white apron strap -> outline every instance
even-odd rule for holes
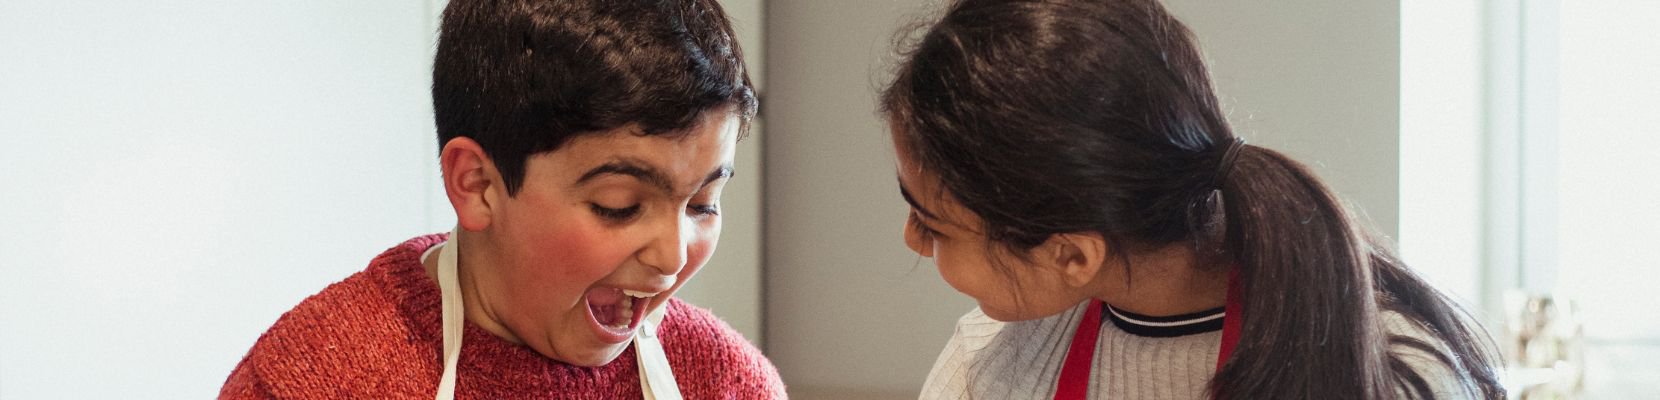
[[[664,304],[644,318],[634,340],[640,372],[640,379],[644,400],[682,400],[681,394],[658,335],[658,330],[668,305]]]
[[[437,272],[441,299],[441,308],[444,369],[442,373],[435,398],[437,400],[454,400],[456,369],[463,337],[464,317],[464,309],[461,291],[459,285],[457,260],[458,250],[456,230],[452,230],[448,239],[440,250]]]

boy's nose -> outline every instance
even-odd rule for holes
[[[693,226],[682,218],[673,218],[673,222],[665,223],[652,240],[642,252],[639,261],[658,270],[665,275],[676,275],[685,266],[687,259],[687,245],[695,233],[691,231]]]

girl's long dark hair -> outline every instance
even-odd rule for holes
[[[1482,330],[1453,303],[1406,268],[1384,241],[1374,239],[1308,168],[1274,150],[1243,145],[1230,165],[1222,160],[1236,139],[1220,108],[1192,34],[1155,0],[960,0],[913,42],[881,102],[901,148],[961,204],[981,216],[989,239],[1019,253],[1058,233],[1098,231],[1118,248],[1130,251],[1191,242],[1213,264],[1239,267],[1245,302],[1241,342],[1210,383],[1210,390],[1227,398],[1382,399],[1402,394],[1433,398],[1431,380],[1410,367],[1400,349],[1414,349],[1434,355],[1469,393],[1482,398],[1503,398],[1492,350]],[[1390,333],[1382,319],[1385,311],[1397,312],[1427,333],[1434,343]]]

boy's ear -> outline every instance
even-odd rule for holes
[[[1059,272],[1065,284],[1075,288],[1083,288],[1091,284],[1105,266],[1104,262],[1108,254],[1107,242],[1099,232],[1076,232],[1051,235],[1034,253],[1047,258],[1039,261],[1044,262]]]
[[[458,223],[463,229],[470,231],[479,231],[489,227],[495,206],[499,206],[501,196],[505,195],[501,177],[494,164],[476,141],[465,137],[456,137],[447,142],[441,151],[442,180],[447,196],[456,212]]]

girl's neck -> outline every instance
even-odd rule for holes
[[[1225,306],[1229,268],[1221,265],[1205,265],[1194,255],[1192,247],[1184,243],[1176,243],[1151,251],[1131,256],[1129,266],[1119,262],[1111,262],[1100,278],[1096,298],[1118,309],[1149,316],[1170,316],[1194,313]]]

